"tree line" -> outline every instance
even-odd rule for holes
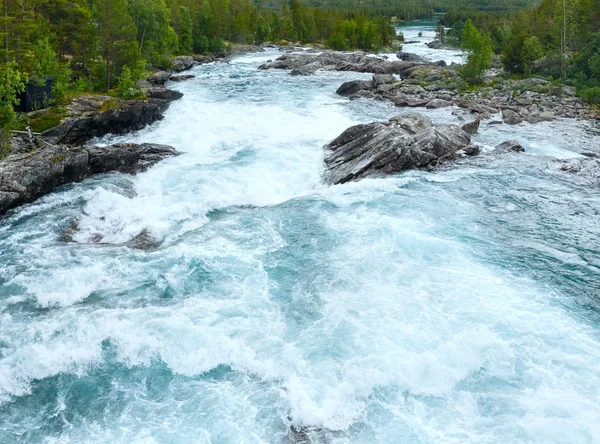
[[[282,41],[308,43],[319,42],[338,49],[359,49],[374,51],[391,44],[396,35],[387,18],[362,11],[334,8],[309,7],[297,0],[269,5],[249,0],[2,0],[0,7],[0,84],[0,128],[8,130],[15,118],[14,107],[26,81],[42,82],[49,77],[53,77],[53,96],[60,101],[66,96],[91,91],[110,91],[116,89],[116,93],[125,96],[135,95],[135,86],[151,66],[168,69],[174,55],[221,53],[226,51],[228,43],[250,44],[255,42]]]
[[[500,56],[506,71],[517,76],[542,75],[549,78],[558,79],[577,87],[578,94],[591,102],[600,103],[600,2],[596,0],[542,0],[538,7],[523,9],[516,11],[492,12],[468,10],[452,10],[441,17],[440,23],[451,29],[445,33],[462,41],[467,28],[472,36],[471,25],[477,28],[479,35],[479,41],[486,39],[485,49]]]

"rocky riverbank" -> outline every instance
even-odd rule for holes
[[[260,66],[259,69],[288,69],[292,75],[312,75],[318,70],[349,71],[376,74],[372,81],[357,80],[344,83],[338,90],[339,94],[352,98],[371,98],[390,101],[400,107],[417,107],[435,108],[455,106],[469,110],[479,119],[486,119],[502,111],[504,124],[516,124],[526,121],[531,123],[552,120],[558,117],[585,119],[600,119],[600,110],[586,104],[576,96],[573,87],[557,86],[546,80],[537,78],[518,80],[505,78],[497,72],[485,79],[486,86],[470,89],[459,79],[459,65],[454,64],[448,65],[442,61],[430,62],[417,55],[401,52],[396,55],[401,60],[394,61],[362,52],[308,51],[303,53],[287,53]],[[389,75],[384,77],[379,74]]]
[[[36,151],[29,153],[11,155],[0,162],[0,215],[17,206],[30,202],[50,192],[58,186],[74,182],[78,182],[92,175],[114,171],[123,173],[132,174],[144,171],[156,163],[166,158],[181,154],[172,147],[155,144],[116,144],[104,147],[92,146],[83,146],[75,147],[63,145],[57,146],[46,146]]]

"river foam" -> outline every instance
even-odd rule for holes
[[[364,74],[327,72],[299,78],[284,72],[256,70],[264,59],[278,56],[275,52],[237,57],[229,64],[212,64],[194,68],[195,80],[175,85],[186,94],[168,110],[164,120],[135,134],[98,141],[146,141],[171,144],[185,153],[133,178],[111,173],[69,186],[9,214],[0,225],[0,442],[281,443],[306,438],[315,443],[544,442],[600,442],[600,342],[597,297],[599,289],[598,191],[576,178],[548,167],[552,156],[575,157],[582,144],[600,141],[591,126],[562,120],[533,127],[482,127],[476,141],[487,146],[485,156],[433,173],[416,172],[329,187],[321,183],[323,145],[353,123],[387,119],[402,110],[383,102],[341,99],[334,94],[339,83]],[[531,154],[494,156],[492,147],[498,140],[517,137]],[[161,243],[155,252],[136,251],[123,245],[145,229]],[[437,122],[459,122],[452,109],[424,111]],[[77,220],[72,243],[63,234]]]

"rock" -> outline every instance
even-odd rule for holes
[[[513,140],[508,140],[504,142],[503,142],[497,146],[496,147],[495,149],[500,152],[522,152],[526,151],[524,149],[517,141]]]
[[[488,122],[488,126],[495,125],[502,125],[503,123],[504,122],[500,121],[495,120],[493,121]]]
[[[503,122],[511,125],[518,124],[522,122],[523,122],[523,118],[516,112],[509,109],[503,109],[502,112]]]
[[[481,119],[477,119],[472,122],[466,124],[461,127],[467,134],[476,134],[478,131],[480,125]]]
[[[293,76],[308,76],[314,74],[314,71],[309,68],[305,67],[298,67],[300,68],[295,68],[289,73]]]
[[[170,77],[171,82],[172,81],[179,82],[192,79],[196,77],[196,76],[191,74],[188,74],[184,75],[174,75]]]
[[[411,113],[397,116],[385,123],[378,122],[350,127],[328,145],[325,160],[327,170],[325,174],[326,181],[332,184],[339,184],[375,175],[396,173],[408,169],[430,167],[443,161],[458,157],[457,151],[470,145],[470,136],[456,125],[445,125],[433,126],[430,120],[417,113]]]
[[[536,113],[531,113],[528,117],[527,121],[532,124],[538,123],[546,121],[551,121],[556,119],[556,117],[555,113],[551,112],[534,112]]]
[[[434,99],[432,100],[426,104],[426,108],[429,109],[435,109],[439,108],[452,106],[452,103],[448,101],[440,99]]]
[[[480,154],[481,150],[482,149],[478,146],[470,144],[461,150],[467,155],[472,156]]]
[[[345,82],[337,89],[336,93],[343,96],[350,96],[357,93],[358,91],[365,90],[369,89],[373,87],[373,81],[354,80],[352,81]]]
[[[426,45],[427,46],[432,49],[442,49],[442,44],[440,41],[436,40],[435,40],[431,42],[427,42]]]
[[[160,71],[155,73],[148,77],[148,81],[153,84],[159,85],[163,85],[164,84],[171,78],[172,74],[170,71]]]
[[[174,71],[179,72],[189,69],[194,65],[194,61],[193,57],[189,56],[179,56],[172,59],[172,66]]]
[[[416,54],[399,51],[396,55],[400,60],[421,63],[430,63],[428,60]]]
[[[92,175],[112,171],[133,174],[144,170],[165,158],[175,156],[179,154],[173,147],[155,144],[116,144],[104,147],[90,146],[71,147],[61,146],[49,146],[32,153],[11,155],[0,162],[0,214],[25,203],[31,202],[44,195],[61,185],[80,181]]]
[[[133,249],[147,251],[152,251],[156,250],[160,246],[160,242],[155,239],[149,232],[146,228],[139,233],[139,234],[129,241],[124,244],[126,246]]]
[[[183,97],[183,93],[178,91],[165,88],[151,88],[147,90],[146,94],[148,98],[159,99],[167,101],[172,101],[177,100]]]
[[[397,82],[397,80],[395,76],[391,74],[377,74],[373,75],[372,85],[375,89],[382,85],[392,84],[396,82]]]
[[[147,125],[163,118],[163,113],[168,107],[171,100],[181,97],[181,93],[163,88],[153,88],[149,90],[150,100],[124,100],[103,96],[82,96],[75,99],[68,107],[68,117],[57,126],[44,132],[42,136],[50,143],[54,145],[64,144],[73,145],[80,145],[95,137],[100,137],[110,133],[115,134],[121,134],[140,129]]]
[[[560,167],[560,170],[570,173],[576,174],[591,182],[597,186],[600,186],[600,159],[596,158],[586,158],[582,159],[576,159],[556,160]]]

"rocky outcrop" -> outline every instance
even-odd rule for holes
[[[80,145],[95,137],[100,137],[110,133],[115,134],[121,134],[140,129],[147,125],[163,118],[163,114],[168,107],[171,101],[181,97],[182,93],[162,88],[149,88],[148,93],[148,99],[140,100],[125,100],[104,96],[82,96],[75,99],[68,107],[67,118],[57,126],[43,133],[43,137],[50,143],[54,145],[62,144],[73,145]]]
[[[417,113],[401,114],[386,122],[377,122],[369,124],[362,124],[351,127],[326,146],[325,162],[326,166],[325,180],[332,184],[339,184],[364,178],[370,176],[396,173],[413,168],[430,168],[442,162],[458,158],[466,149],[471,154],[477,154],[470,148],[470,136],[457,125],[442,125],[434,126],[430,120]]]
[[[196,76],[192,74],[185,74],[183,75],[172,75],[170,78],[171,81],[179,82],[189,80],[195,78]]]
[[[114,171],[131,174],[143,171],[165,158],[175,156],[179,154],[173,147],[154,144],[117,144],[104,147],[92,146],[73,147],[63,146],[47,147],[32,153],[11,155],[0,162],[0,215],[14,207],[30,202],[50,192],[55,188],[61,185],[80,181],[92,175]]]
[[[172,59],[172,67],[175,72],[180,72],[189,69],[194,66],[194,58],[191,56],[179,56]]]
[[[297,73],[304,75],[312,74],[318,70],[339,71],[349,71],[380,74],[401,74],[408,69],[413,68],[422,63],[399,61],[388,61],[383,58],[360,52],[346,52],[324,51],[319,53],[286,53],[274,60],[261,65],[258,69],[281,69],[292,70]]]
[[[400,107],[423,107],[434,108],[454,105],[470,112],[478,119],[487,119],[502,111],[503,122],[511,125],[523,122],[535,123],[552,121],[558,117],[562,117],[600,120],[600,111],[582,102],[580,98],[571,96],[572,91],[564,88],[555,90],[549,89],[548,82],[541,79],[528,79],[519,81],[511,79],[494,78],[494,87],[484,87],[471,91],[466,91],[461,88],[461,83],[457,81],[457,65],[444,67],[437,64],[417,64],[413,62],[398,62],[406,64],[399,71],[399,75],[402,80],[393,84],[377,85],[373,82],[355,82],[352,90],[345,88],[343,95],[351,99],[360,98],[372,98],[380,100],[388,100]]]
[[[158,71],[147,78],[148,82],[152,84],[159,85],[163,85],[171,78],[172,74],[170,71]]]

